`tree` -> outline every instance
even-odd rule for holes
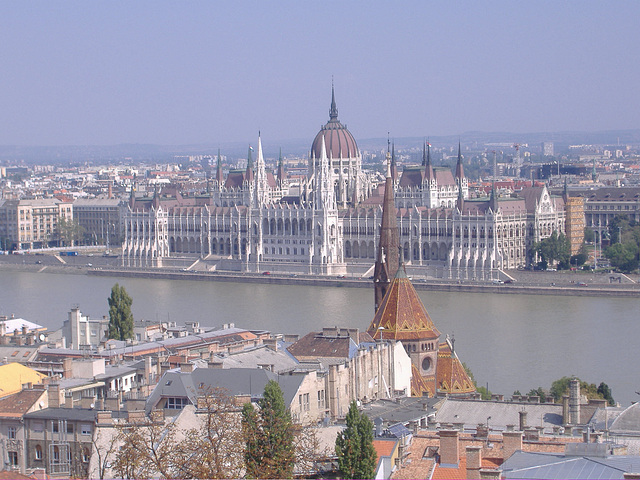
[[[342,478],[359,479],[366,479],[374,477],[377,463],[377,455],[373,446],[373,425],[371,421],[367,416],[360,413],[355,402],[352,401],[346,418],[346,427],[343,431],[339,433],[336,439],[336,453],[338,457],[338,465]]]
[[[251,403],[244,404],[242,415],[242,427],[245,444],[245,452],[246,476],[250,478],[292,478],[295,459],[294,436],[294,429],[290,413],[285,404],[283,394],[277,382],[270,380],[265,387],[263,397],[258,403],[259,408],[257,412]]]
[[[180,458],[189,459],[182,464],[179,478],[206,478],[210,479],[241,478],[244,472],[243,452],[241,448],[242,442],[241,410],[225,388],[215,387],[202,392],[198,397],[198,408],[195,414],[199,421],[198,427],[187,431],[183,441],[179,442],[176,448],[176,452]]]
[[[79,221],[76,219],[67,219],[63,217],[60,217],[57,223],[57,235],[60,243],[68,246],[72,246],[76,243],[83,237],[85,229],[79,225]]]
[[[570,256],[570,245],[569,241],[563,233],[558,234],[555,230],[551,235],[551,236],[535,243],[532,247],[532,251],[538,254],[540,258],[540,263],[545,264],[552,262],[557,261],[560,268],[568,268]]]
[[[153,414],[150,419],[144,418],[131,424],[121,426],[118,439],[121,443],[119,450],[114,461],[111,466],[114,473],[120,478],[179,478],[186,459],[180,455],[176,449],[177,441],[175,424],[171,421],[166,422],[162,414]]]
[[[580,383],[580,391],[581,395],[585,395],[588,399],[606,399],[611,405],[615,404],[611,391],[603,381],[598,388],[595,384],[590,384],[585,381],[578,379]],[[569,385],[572,377],[565,376],[553,382],[550,389],[550,393],[554,398],[555,402],[560,402],[563,396],[569,394]]]
[[[133,338],[134,334],[133,330],[134,324],[133,316],[131,311],[132,299],[123,287],[116,283],[112,288],[111,295],[108,299],[109,309],[109,317],[108,339],[124,340]]]
[[[638,247],[632,243],[616,243],[608,247],[605,253],[611,264],[614,267],[625,273],[629,273],[638,268]]]

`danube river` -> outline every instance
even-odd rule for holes
[[[548,388],[553,380],[563,376],[576,375],[591,383],[605,382],[612,388],[615,399],[625,406],[639,399],[635,392],[640,390],[640,298],[548,296],[511,294],[457,293],[420,291],[419,295],[440,333],[455,335],[455,347],[459,356],[471,369],[480,385],[488,385],[493,392],[509,395],[518,388],[522,393],[539,386]],[[0,314],[21,317],[54,330],[60,328],[72,306],[79,305],[81,311],[93,318],[108,314],[107,298],[114,283],[124,285],[133,299],[133,314],[136,319],[178,322],[197,321],[203,326],[211,327],[229,323],[248,329],[264,329],[276,333],[293,333],[302,335],[325,326],[348,326],[366,330],[373,316],[373,289],[235,283],[204,281],[118,278],[82,275],[0,271]]]

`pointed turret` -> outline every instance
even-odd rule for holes
[[[330,110],[330,121],[338,121],[338,110],[336,105],[334,89],[333,80],[332,83],[332,98]]]
[[[220,149],[218,149],[217,161],[216,172],[216,182],[217,180],[219,186],[222,186],[224,181],[222,169],[222,163],[221,158]]]
[[[424,164],[425,166],[425,181],[429,182],[436,178],[431,164],[430,149],[430,144],[428,140],[427,141],[424,150],[426,150],[426,159]]]
[[[494,213],[497,212],[498,206],[498,202],[497,193],[495,187],[495,181],[494,183],[491,190],[490,195],[489,205],[491,209]]]
[[[396,217],[397,213],[395,205],[394,192],[394,185],[391,173],[391,156],[388,147],[387,158],[387,170],[383,203],[382,222],[380,233],[380,238],[377,258],[374,269],[374,301],[375,311],[377,311],[380,304],[389,287],[391,281],[395,276],[399,266],[399,236]]]
[[[247,166],[246,168],[245,181],[252,183],[254,179],[253,165],[252,154],[253,148],[249,145],[248,151]]]
[[[285,174],[284,170],[282,153],[282,149],[280,148],[278,165],[277,170],[277,177],[278,187],[282,188],[283,184],[284,184]]]
[[[455,175],[456,179],[457,182],[460,183],[464,177],[464,172],[462,163],[461,146],[460,142],[459,140],[458,155],[456,169]]]
[[[391,164],[391,176],[394,182],[398,179],[398,174],[396,161],[395,154],[395,145],[396,144],[392,143]]]
[[[464,209],[464,200],[462,188],[459,188],[458,193],[458,195],[456,203],[457,209],[462,213]]]

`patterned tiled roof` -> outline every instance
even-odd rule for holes
[[[453,394],[463,394],[475,392],[475,388],[471,380],[454,351],[452,351],[451,346],[447,340],[439,345],[437,368],[437,388],[439,392]]]
[[[434,325],[422,302],[402,267],[398,271],[379,307],[367,331],[375,340],[381,339],[381,335],[388,340],[431,340],[439,338],[440,333]]]

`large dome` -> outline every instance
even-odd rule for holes
[[[332,86],[332,98],[329,121],[324,125],[314,139],[311,149],[311,156],[320,159],[322,146],[322,137],[324,139],[327,156],[334,159],[343,158],[355,158],[359,156],[357,145],[353,136],[346,127],[339,122],[338,117],[338,111],[336,105],[334,92]]]

